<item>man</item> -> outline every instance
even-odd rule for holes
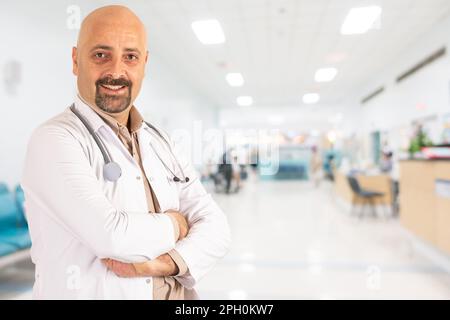
[[[73,72],[77,77],[78,94],[75,98],[74,107],[90,125],[122,171],[121,177],[113,183],[104,177],[105,162],[94,137],[73,110],[69,109],[40,126],[33,134],[29,143],[22,184],[25,192],[27,213],[32,241],[32,259],[36,266],[36,279],[33,291],[35,299],[195,299],[194,286],[228,250],[230,239],[226,218],[202,186],[193,169],[182,156],[174,152],[173,157],[179,168],[171,162],[170,150],[161,145],[161,138],[152,133],[133,104],[140,91],[148,56],[145,28],[137,16],[124,6],[107,6],[94,11],[86,17],[81,26],[77,46],[72,50]],[[168,178],[173,169],[176,175],[189,177],[177,184],[175,177]]]

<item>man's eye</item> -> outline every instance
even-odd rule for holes
[[[138,58],[136,55],[132,54],[128,54],[126,57],[126,59],[130,61],[137,60]]]
[[[99,53],[95,53],[95,57],[97,58],[102,59],[106,57],[106,54],[101,52],[97,52]]]

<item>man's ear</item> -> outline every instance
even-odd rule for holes
[[[144,76],[146,76],[147,70],[147,65],[149,64],[147,64],[149,56],[149,51],[146,51],[146,53],[144,63]]]
[[[72,64],[73,62],[72,70],[74,75],[77,76],[78,76],[78,68],[77,51],[77,47],[73,47],[72,50]]]

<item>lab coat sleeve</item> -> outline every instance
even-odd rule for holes
[[[175,277],[184,287],[191,289],[206,274],[213,268],[217,261],[225,256],[229,249],[231,241],[231,237],[228,223],[225,215],[212,198],[206,191],[201,183],[196,171],[186,158],[181,155],[173,149],[186,175],[191,180],[185,184],[180,184],[180,191],[179,195],[180,207],[180,211],[187,218],[190,229],[187,237],[176,243],[175,249],[185,262],[188,268],[188,272],[183,275]]]
[[[126,262],[140,262],[152,259],[174,248],[175,242],[173,225],[169,217],[165,215],[156,215],[118,211],[106,197],[78,139],[69,130],[53,124],[39,127],[33,134],[29,143],[22,182],[26,195],[42,209],[37,212],[29,212],[29,214],[46,214],[58,224],[77,239],[92,250],[94,254],[100,258],[110,258]]]

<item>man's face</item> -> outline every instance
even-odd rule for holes
[[[139,93],[144,75],[148,54],[146,50],[145,33],[139,32],[139,27],[118,21],[106,23],[101,21],[96,21],[89,27],[89,33],[81,38],[78,47],[73,49],[73,73],[78,76],[77,80],[79,93],[89,104],[94,104],[102,110],[111,113],[120,113],[132,105]]]

